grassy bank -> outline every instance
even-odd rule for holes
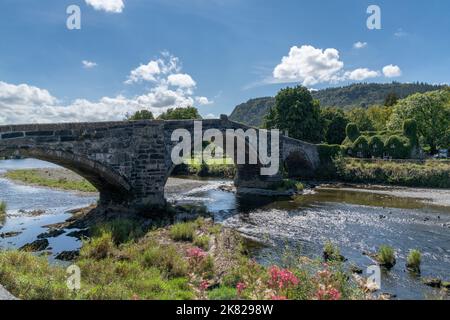
[[[210,177],[231,179],[235,177],[236,172],[236,168],[234,164],[232,159],[215,160],[211,159],[204,162],[198,159],[187,159],[185,163],[177,167],[174,174],[179,175],[195,175],[201,177]]]
[[[450,163],[441,161],[427,161],[423,163],[401,162],[378,161],[374,162],[362,161],[354,159],[340,158],[335,161],[335,165],[338,179],[348,182],[385,184],[413,187],[444,188],[450,188]]]
[[[365,297],[361,290],[352,282],[340,263],[324,264],[304,258],[286,256],[286,261],[283,266],[263,267],[246,256],[243,241],[234,231],[222,228],[205,219],[199,219],[192,222],[188,222],[144,232],[140,226],[131,222],[121,221],[96,227],[93,238],[84,241],[78,260],[74,262],[81,270],[81,289],[73,292],[66,288],[66,270],[62,267],[49,265],[47,259],[27,253],[14,251],[0,252],[0,283],[15,296],[22,299],[226,299],[240,299],[244,300],[263,299],[322,299],[326,300],[345,299],[361,299]]]
[[[97,192],[96,188],[86,180],[74,174],[67,170],[59,169],[31,169],[27,170],[15,170],[6,172],[5,177],[14,181],[26,184],[72,191],[89,192]]]

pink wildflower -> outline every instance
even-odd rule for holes
[[[247,287],[245,283],[241,282],[239,282],[236,287],[239,297],[242,293]]]
[[[334,288],[329,288],[331,289],[319,289],[316,294],[316,298],[319,300],[338,300],[341,298],[341,294],[338,290]]]
[[[270,277],[269,283],[268,283],[271,288],[278,289],[285,289],[291,287],[296,286],[300,283],[299,282],[298,278],[290,271],[286,269],[281,269],[276,266],[274,266],[269,269]]]
[[[207,280],[203,280],[200,284],[200,286],[199,287],[201,291],[206,291],[209,287],[209,282]]]

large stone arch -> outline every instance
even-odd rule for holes
[[[83,156],[60,150],[46,149],[39,147],[24,147],[19,145],[15,148],[10,146],[7,150],[0,148],[0,156],[7,156],[13,154],[45,161],[55,164],[74,172],[87,180],[97,189],[100,194],[100,200],[101,204],[106,205],[124,202],[130,197],[131,187],[129,183],[124,178],[100,163],[92,160]]]

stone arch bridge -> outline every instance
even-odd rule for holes
[[[172,133],[178,129],[185,129],[193,134],[194,129],[194,120],[166,121],[154,121],[77,123],[14,125],[0,126],[0,157],[17,154],[54,163],[77,173],[92,183],[100,191],[100,204],[105,205],[125,205],[137,211],[142,211],[165,205],[164,187],[167,180],[175,166],[171,159],[172,150],[179,141],[172,141]],[[292,175],[299,176],[312,175],[319,165],[318,146],[283,136],[279,137],[279,155],[280,165],[285,167]],[[282,179],[281,171],[271,176],[260,175],[261,164],[237,165],[237,174],[235,184],[238,191],[253,188],[269,188]],[[226,129],[247,130],[252,128],[228,120],[227,116],[221,116],[220,120],[201,120],[203,133],[210,128],[225,132]],[[247,156],[251,147],[246,139]]]

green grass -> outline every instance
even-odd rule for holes
[[[0,201],[0,216],[5,216],[6,214],[7,206],[6,202],[2,201]]]
[[[450,188],[450,163],[446,162],[430,160],[423,163],[378,161],[374,162],[368,161],[361,161],[353,159],[343,158],[338,158],[335,162],[337,178],[348,182],[363,183],[375,183],[416,187],[443,188]]]
[[[186,222],[182,223],[178,223],[174,225],[170,228],[170,235],[173,240],[178,241],[187,241],[192,242],[194,239],[194,237],[196,229],[196,223],[194,222]]]
[[[97,192],[97,189],[90,183],[84,179],[77,180],[59,179],[53,179],[44,177],[40,174],[39,170],[20,170],[8,171],[5,175],[6,178],[28,184],[36,185],[45,187],[54,188],[65,190],[85,192]]]
[[[418,272],[420,271],[421,260],[422,256],[420,251],[418,250],[411,250],[407,258],[407,265],[406,263],[407,268],[413,271]]]
[[[211,300],[220,300],[224,301],[229,300],[236,300],[237,296],[237,292],[236,288],[228,287],[224,286],[220,286],[219,288],[214,289],[208,293],[208,298]]]
[[[206,235],[203,235],[199,236],[195,236],[194,239],[193,244],[198,247],[204,250],[209,250],[210,245],[210,237]]]
[[[340,252],[340,249],[330,241],[327,241],[324,246],[323,252],[323,256],[325,261],[340,261],[342,260],[342,256]]]
[[[381,245],[377,254],[377,260],[379,264],[388,267],[393,267],[396,263],[395,252],[393,248],[389,246],[385,245]]]

